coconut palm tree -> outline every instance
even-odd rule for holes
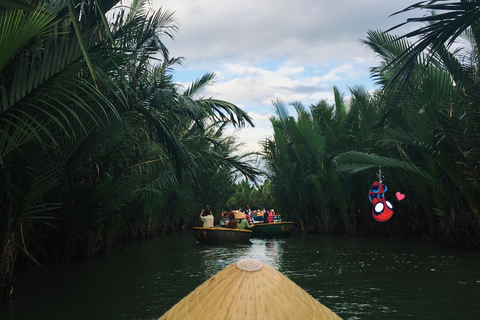
[[[385,95],[389,107],[383,127],[383,134],[376,145],[388,152],[384,155],[374,152],[352,152],[340,155],[336,159],[341,169],[351,173],[360,171],[380,165],[402,172],[402,182],[404,189],[412,190],[408,213],[411,221],[426,220],[422,227],[423,232],[431,237],[440,237],[444,241],[464,246],[478,246],[480,242],[479,205],[478,199],[479,191],[477,181],[478,173],[478,148],[479,136],[477,128],[478,120],[478,82],[475,77],[478,64],[475,35],[467,33],[465,39],[472,43],[473,52],[469,52],[464,49],[451,52],[441,43],[434,42],[431,51],[412,55],[415,59],[405,66],[398,64],[404,55],[415,47],[403,38],[399,41],[394,41],[397,37],[384,33],[371,31],[365,43],[371,47],[383,60],[381,66],[373,69],[374,77],[385,85],[395,82],[398,86],[386,86]],[[440,15],[435,18],[447,20],[434,23],[436,27],[449,24],[448,17]],[[408,77],[404,77],[406,68],[408,66]],[[461,5],[471,4],[469,0]]]
[[[274,196],[277,202],[276,206],[284,218],[296,220],[303,228],[316,229],[326,233],[332,233],[334,228],[342,222],[347,233],[353,233],[353,225],[347,199],[347,193],[331,161],[337,153],[348,145],[349,137],[346,121],[347,115],[342,97],[335,87],[336,101],[335,109],[324,101],[310,107],[311,113],[307,112],[301,103],[292,103],[297,112],[297,119],[287,115],[285,105],[279,101],[275,103],[277,117],[271,119],[274,130],[274,138],[265,142],[264,149],[264,154],[270,174],[269,178],[271,182]]]
[[[180,138],[193,127],[203,128],[208,118],[211,123],[251,124],[251,120],[242,110],[225,101],[192,97],[196,90],[212,79],[214,75],[207,75],[180,95],[166,70],[182,60],[169,57],[161,36],[172,37],[176,27],[173,23],[173,13],[162,10],[151,12],[147,10],[145,1],[134,1],[129,9],[122,7],[112,10],[107,20],[106,14],[118,1],[65,1],[31,1],[34,10],[30,11],[9,7],[0,14],[0,73],[0,195],[0,272],[3,298],[8,295],[14,265],[19,252],[34,257],[58,259],[93,255],[104,249],[125,225],[125,218],[142,224],[145,217],[133,215],[128,209],[149,195],[161,192],[160,202],[151,202],[145,211],[151,213],[168,199],[165,190],[181,181],[194,180],[199,171],[198,157],[188,150],[188,139]],[[217,155],[216,162],[226,168],[237,168],[252,179],[256,171],[225,152]],[[150,61],[160,60],[162,67],[150,69]],[[202,139],[216,141],[207,134]]]
[[[414,68],[418,67],[417,60],[422,57],[427,62],[424,66],[429,65],[429,62],[435,62],[439,56],[435,57],[439,52],[444,53],[446,48],[451,48],[455,41],[466,32],[470,33],[472,42],[478,50],[480,43],[480,2],[473,0],[452,1],[444,0],[434,0],[432,1],[420,1],[394,14],[398,14],[412,11],[425,10],[432,12],[431,14],[413,18],[409,18],[407,22],[395,26],[386,32],[390,32],[408,23],[421,23],[423,26],[396,38],[396,41],[402,41],[409,38],[416,39],[414,43],[406,48],[400,53],[388,64],[388,68],[398,68],[397,72],[391,77],[391,84],[400,79],[408,79],[413,72]],[[455,74],[457,85],[468,85],[469,81],[460,77],[462,72]]]
[[[98,39],[108,34],[99,12],[86,12],[87,6],[72,7],[73,3],[66,1],[40,1],[34,3],[36,9],[32,11],[10,8],[3,10],[0,19],[0,42],[2,46],[0,57],[0,128],[1,132],[0,151],[1,166],[0,181],[2,207],[0,211],[0,275],[3,286],[0,294],[3,298],[10,290],[8,284],[12,276],[14,262],[19,250],[25,250],[32,221],[46,217],[53,208],[58,207],[59,200],[49,194],[59,187],[63,179],[64,165],[81,139],[91,130],[92,124],[97,126],[106,120],[105,114],[115,114],[115,104],[125,105],[125,100],[119,93],[118,87],[109,76],[117,69],[112,60],[105,60],[102,51],[113,46],[108,37],[102,40]],[[106,1],[96,4],[97,8],[108,9],[115,2]],[[112,51],[111,58],[122,58],[122,48]],[[80,22],[92,32],[77,33]]]

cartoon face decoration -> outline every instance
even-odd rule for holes
[[[382,199],[382,201],[377,202],[377,204],[373,206],[372,215],[376,221],[383,222],[388,221],[392,216],[394,211],[391,203]]]
[[[386,192],[387,188],[388,187],[384,185],[377,181],[375,181],[372,186],[369,192],[369,196],[370,202],[374,205],[382,199],[384,198],[384,192]]]
[[[369,192],[369,198],[372,204],[373,204],[372,215],[374,219],[380,222],[384,222],[389,220],[392,216],[394,211],[392,204],[388,201],[386,201],[384,197],[384,193],[388,187],[375,180]]]

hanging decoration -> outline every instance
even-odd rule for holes
[[[380,222],[385,222],[389,220],[392,216],[394,212],[393,206],[390,202],[385,200],[384,194],[387,190],[387,186],[382,183],[381,165],[379,167],[378,181],[373,183],[371,188],[369,192],[369,199],[373,206],[372,215],[374,219]]]

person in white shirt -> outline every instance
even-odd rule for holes
[[[202,219],[204,229],[205,228],[213,228],[214,226],[214,219],[212,211],[210,210],[208,204],[205,209],[202,210],[200,214],[200,218]]]

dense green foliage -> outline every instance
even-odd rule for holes
[[[277,117],[271,119],[274,130],[273,139],[265,142],[265,157],[271,176],[272,191],[279,213],[288,220],[292,219],[308,230],[330,234],[344,232],[354,235],[357,228],[365,228],[365,223],[370,223],[367,204],[363,205],[365,197],[361,190],[367,189],[371,179],[365,177],[341,175],[337,172],[334,160],[336,156],[350,150],[367,150],[374,147],[375,138],[373,125],[378,121],[382,113],[380,101],[370,97],[361,87],[353,90],[348,112],[346,108],[344,99],[335,88],[335,109],[324,101],[310,107],[309,113],[301,103],[292,103],[297,112],[297,118],[288,115],[284,103],[275,102]]]
[[[0,233],[0,298],[8,296],[15,266],[25,260],[48,261],[80,259],[97,255],[118,239],[143,237],[168,230],[181,229],[193,224],[202,206],[208,204],[219,213],[235,189],[235,179],[240,174],[253,181],[258,172],[241,156],[235,156],[236,143],[223,135],[225,125],[244,126],[252,123],[247,114],[229,102],[199,97],[200,90],[214,79],[214,74],[206,74],[181,92],[172,79],[173,68],[183,60],[170,57],[161,37],[172,37],[176,29],[171,11],[150,12],[145,1],[133,1],[131,7],[116,6],[117,0],[60,0],[55,1],[3,1],[0,13]]]
[[[441,10],[438,15],[425,16],[410,20],[427,23],[425,27],[401,37],[378,31],[370,31],[364,43],[383,60],[379,66],[372,69],[372,76],[382,88],[372,95],[359,87],[350,90],[351,98],[347,104],[335,88],[335,104],[329,105],[323,101],[307,110],[299,103],[292,104],[297,110],[297,118],[289,116],[281,103],[276,103],[277,116],[271,120],[275,136],[264,144],[264,155],[269,167],[273,194],[282,215],[293,219],[308,229],[329,233],[362,234],[400,234],[419,235],[451,245],[480,248],[480,130],[479,35],[480,3],[473,1],[450,2],[440,1],[424,1],[405,10],[419,8]],[[372,182],[378,180],[378,168],[382,168],[383,182],[389,187],[385,197],[393,203],[395,210],[393,218],[385,223],[376,222],[371,215],[372,206],[368,200],[368,192]],[[463,42],[458,50],[449,50],[449,46],[461,35]],[[395,199],[396,190],[406,194],[406,200],[400,202]],[[409,36],[419,37],[415,44],[408,41]]]
[[[274,200],[271,191],[271,184],[269,180],[265,181],[265,182],[258,186],[251,184],[246,180],[243,180],[237,183],[235,192],[228,200],[225,207],[226,210],[229,211],[241,209],[243,210],[247,208],[248,205],[251,210],[273,209],[274,204]]]

